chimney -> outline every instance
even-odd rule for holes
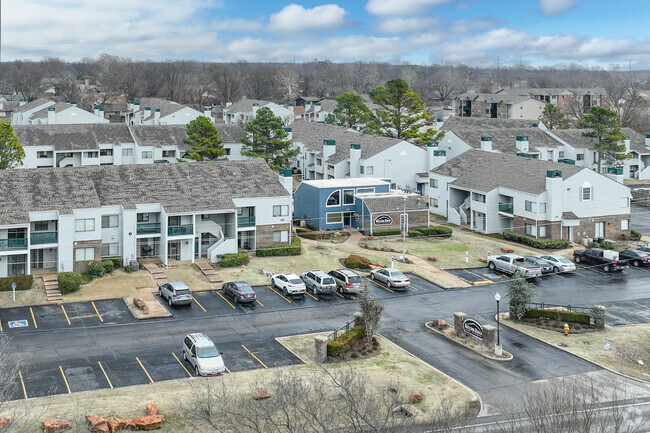
[[[280,101],[276,103],[278,104],[276,105],[283,106],[283,102],[281,101]]]
[[[650,134],[646,134],[645,137],[645,146],[649,148],[650,148]]]
[[[516,139],[516,147],[520,152],[527,153],[529,152],[529,140],[528,136],[517,136]]]
[[[624,182],[623,169],[622,167],[614,167],[608,169],[608,173],[607,176],[612,179],[619,183],[623,184]]]
[[[288,168],[283,168],[279,170],[279,180],[282,185],[287,191],[288,193],[292,194],[293,192],[293,183],[292,170]]]
[[[26,99],[20,99],[19,104],[19,106],[22,106],[26,104],[27,103]]]
[[[152,112],[151,111],[151,107],[145,107],[144,112],[144,119],[148,118],[150,117]]]
[[[253,103],[252,106],[252,110],[254,115],[256,116],[257,112],[259,108],[259,104],[257,103]]]
[[[481,139],[481,150],[489,152],[492,152],[492,138],[489,136],[482,136]]]
[[[436,168],[445,163],[447,159],[446,156],[446,151],[444,150],[434,150],[433,153],[430,163],[431,164],[429,170]]]
[[[318,102],[316,103],[315,103],[314,107],[314,111],[315,113],[320,111],[321,109],[321,104],[322,103]]]
[[[310,101],[306,101],[305,104],[305,111],[308,111],[310,108],[312,104]]]
[[[101,107],[97,106],[93,106],[93,114],[97,116],[101,115],[99,113],[99,108]]]
[[[75,101],[71,101],[70,104],[74,106],[78,105],[77,104],[77,102]]]
[[[227,100],[225,106],[226,107],[230,107],[232,105],[232,101],[231,100]]]
[[[626,137],[625,141],[624,139],[625,149],[625,153],[629,153],[630,151],[630,138],[628,137]]]
[[[433,157],[434,151],[438,149],[439,143],[437,142],[428,142],[426,147],[427,157],[427,170],[430,170],[434,168],[433,163]]]
[[[361,148],[361,144],[350,144],[350,155],[349,159],[350,165],[350,177],[355,178],[360,176],[360,170]]]
[[[210,120],[213,121],[212,112],[212,107],[208,106],[204,106],[203,111],[203,115]]]
[[[547,170],[545,182],[546,190],[547,217],[542,219],[546,219],[550,221],[560,221],[562,217],[562,171],[558,170]]]
[[[100,106],[99,109],[99,113],[98,115],[103,118],[105,118],[105,113],[104,108]]]
[[[156,108],[154,114],[154,125],[159,125],[160,123],[160,115],[161,117],[160,109],[158,108]]]
[[[443,119],[441,118],[437,118],[436,121],[436,130],[440,130],[442,128],[443,124]]]
[[[48,107],[48,125],[52,125],[56,124],[56,112],[54,107],[50,107],[49,109]]]
[[[287,127],[282,129],[288,134],[286,138],[288,140],[292,140],[292,129],[291,127]]]
[[[90,86],[89,85],[89,80],[87,77],[84,81],[86,87]]]
[[[323,161],[325,161],[336,152],[336,144],[335,140],[323,140],[323,144],[322,151]]]

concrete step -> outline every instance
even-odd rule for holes
[[[167,276],[163,273],[161,274],[152,274],[153,278],[156,280],[167,279]]]

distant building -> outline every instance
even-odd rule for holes
[[[201,116],[208,118],[214,124],[214,119],[211,113],[212,108],[208,106],[204,107],[202,112],[186,105],[179,104],[175,102],[158,98],[141,98],[136,102],[129,102],[128,107],[129,111],[125,115],[125,120],[128,125],[185,125]]]
[[[91,113],[76,106],[76,102],[55,102],[46,98],[41,98],[34,101],[20,105],[12,111],[11,122],[12,125],[54,125],[77,124],[99,124],[108,123],[110,122],[98,113]]]

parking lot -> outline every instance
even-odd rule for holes
[[[503,280],[505,278],[504,274],[492,271],[487,267],[473,268],[449,269],[445,271],[473,285],[479,285],[490,284],[494,282]]]

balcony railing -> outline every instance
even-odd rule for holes
[[[0,239],[0,250],[23,249],[27,249],[27,238],[17,238],[13,239]]]
[[[499,203],[499,207],[498,208],[499,212],[507,213],[508,214],[513,214],[513,204],[511,203]]]
[[[191,224],[187,224],[185,225],[173,226],[169,226],[168,229],[168,236],[172,236],[191,235],[193,234],[193,225]]]
[[[255,216],[249,216],[247,217],[238,217],[238,227],[240,228],[251,227],[255,227],[256,223],[255,218]]]
[[[32,245],[46,244],[57,243],[58,241],[58,232],[34,232],[30,234],[30,241]]]
[[[161,232],[161,224],[159,223],[138,223],[137,226],[137,235],[154,234],[160,234]]]

